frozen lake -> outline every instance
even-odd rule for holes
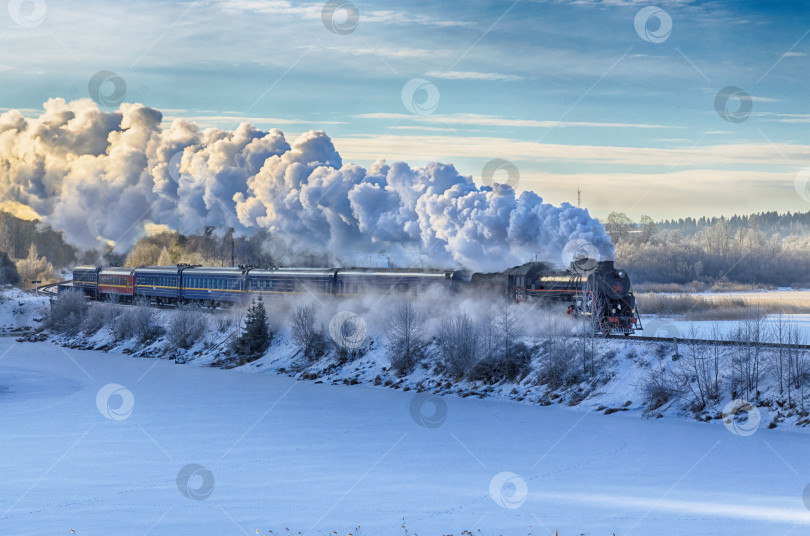
[[[0,338],[0,467],[3,475],[0,520],[4,535],[76,534],[268,534],[268,530],[308,534],[347,534],[360,524],[362,534],[403,534],[402,518],[411,534],[473,533],[515,535],[529,534],[646,535],[735,535],[806,534],[810,527],[810,515],[802,500],[810,478],[806,460],[810,434],[764,428],[749,436],[735,435],[721,425],[673,419],[645,420],[634,414],[601,415],[579,409],[471,399],[441,398],[437,415],[427,395],[369,386],[335,386],[298,381],[282,376],[217,370],[96,352],[67,351],[50,344],[18,344]]]

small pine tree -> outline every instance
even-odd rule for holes
[[[260,357],[267,349],[272,341],[273,334],[270,332],[267,315],[261,296],[256,299],[254,299],[247,311],[244,329],[239,337],[236,341],[234,350],[241,357],[248,359],[254,359]]]

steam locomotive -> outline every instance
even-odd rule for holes
[[[453,292],[471,292],[477,295],[502,296],[516,302],[563,304],[569,315],[589,320],[595,332],[630,334],[641,327],[629,277],[624,270],[614,268],[613,261],[596,262],[590,259],[577,259],[565,270],[540,262],[531,262],[497,273],[474,273],[464,270],[444,270],[385,268],[281,268],[174,266],[147,266],[135,268],[80,266],[74,269],[72,283],[60,285],[59,292],[79,289],[91,298],[130,302],[137,298],[159,305],[193,302],[214,306],[243,301],[257,295],[285,295],[308,294],[319,296],[349,297],[371,293],[410,295],[416,296],[432,288],[444,288]]]

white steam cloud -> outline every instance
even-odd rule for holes
[[[509,186],[477,187],[471,177],[460,175],[452,165],[435,163],[416,169],[403,162],[388,164],[380,160],[368,170],[353,164],[344,164],[327,134],[311,130],[290,144],[279,129],[263,132],[244,122],[236,130],[204,129],[180,119],[164,128],[160,111],[138,104],[124,104],[115,112],[102,111],[89,99],[68,102],[51,98],[38,118],[26,118],[17,109],[0,114],[0,203],[35,212],[53,228],[64,231],[67,240],[82,249],[99,248],[112,242],[122,252],[141,236],[146,220],[187,233],[197,232],[207,225],[246,234],[262,228],[283,240],[289,257],[298,251],[326,252],[346,264],[361,264],[382,252],[399,266],[463,266],[475,270],[499,270],[534,258],[559,263],[564,245],[574,238],[590,241],[604,258],[613,258],[614,248],[602,225],[584,210],[564,203],[560,208],[546,203],[532,191],[517,195]]]

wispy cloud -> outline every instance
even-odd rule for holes
[[[761,112],[756,114],[755,114],[763,120],[773,122],[799,124],[810,123],[810,114],[775,113],[769,112]]]
[[[217,5],[224,11],[232,13],[249,12],[277,16],[285,16],[310,19],[320,19],[323,7],[323,2],[294,4],[285,0],[228,0],[218,2]],[[361,14],[361,23],[371,23],[378,22],[404,24],[416,24],[439,27],[471,27],[476,25],[468,21],[448,20],[419,15],[403,11],[362,9]]]
[[[435,78],[453,80],[487,80],[512,81],[523,80],[522,76],[502,74],[500,73],[491,73],[468,71],[434,71],[436,70],[427,72],[426,76]]]
[[[369,119],[404,120],[409,120],[423,123],[453,125],[465,125],[499,127],[555,128],[560,127],[626,128],[656,129],[665,128],[682,128],[663,125],[613,122],[554,121],[550,120],[543,121],[523,119],[513,119],[477,114],[435,115],[420,116],[411,114],[387,113],[368,113],[356,115],[355,117]]]
[[[210,126],[225,127],[230,128],[237,124],[244,122],[263,127],[267,126],[272,127],[276,125],[331,125],[344,124],[344,122],[336,121],[312,120],[297,118],[286,118],[254,116],[250,117],[237,114],[199,115],[184,113],[168,113],[163,116],[164,121],[172,121],[176,119],[181,119],[194,122],[204,127]]]
[[[463,158],[501,158],[530,163],[569,162],[581,166],[611,166],[685,169],[717,166],[734,168],[748,166],[759,166],[772,169],[784,168],[795,169],[810,165],[810,145],[782,143],[745,143],[673,148],[550,144],[516,139],[479,136],[401,135],[388,135],[379,136],[338,137],[335,144],[339,151],[350,160],[374,161],[382,156],[414,162],[435,161],[450,161]]]

